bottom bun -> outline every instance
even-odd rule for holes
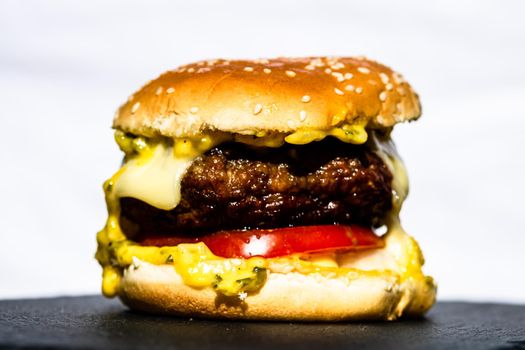
[[[148,312],[195,317],[271,320],[326,321],[351,320],[393,320],[403,316],[420,316],[430,308],[435,300],[436,289],[431,279],[421,279],[409,278],[403,281],[390,274],[360,277],[350,280],[346,278],[326,277],[319,274],[283,273],[270,272],[264,286],[255,293],[250,293],[246,298],[228,297],[218,294],[211,288],[196,289],[185,284],[172,265],[153,265],[139,260],[125,270],[119,293],[120,299],[132,309]]]

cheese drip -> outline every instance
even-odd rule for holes
[[[297,254],[276,258],[227,259],[215,256],[203,243],[183,244],[173,247],[147,247],[138,245],[126,239],[120,228],[119,221],[120,213],[119,198],[127,196],[137,198],[160,209],[168,210],[174,208],[180,200],[180,181],[194,158],[222,142],[231,141],[266,147],[278,147],[285,142],[303,144],[320,140],[329,135],[337,137],[344,141],[359,144],[367,141],[368,135],[361,126],[351,127],[343,126],[326,130],[302,130],[289,135],[261,133],[253,136],[216,133],[195,138],[175,139],[172,143],[165,140],[147,140],[141,137],[131,138],[117,131],[115,138],[120,147],[126,154],[124,165],[104,186],[109,215],[105,228],[97,234],[98,248],[96,256],[103,268],[103,293],[107,296],[117,295],[123,270],[132,265],[134,260],[158,265],[171,263],[187,285],[197,288],[211,287],[221,294],[245,296],[247,292],[255,291],[264,284],[267,272],[285,273],[294,271],[306,274],[318,274],[351,280],[363,276],[391,276],[392,280],[400,279],[422,284],[427,288],[435,288],[432,279],[424,276],[421,270],[423,258],[416,241],[406,234],[399,223],[398,214],[408,193],[408,181],[404,167],[389,136],[379,137],[373,132],[368,140],[370,146],[383,160],[393,175],[393,209],[387,219],[386,247],[382,249],[358,252],[316,255]]]
[[[164,140],[147,142],[144,138],[140,137],[130,141],[118,131],[115,138],[123,150],[128,154],[128,158],[117,174],[118,180],[113,181],[115,186],[110,194],[116,198],[133,197],[162,210],[172,210],[180,203],[182,177],[195,158],[214,146],[221,141],[221,138],[206,135],[195,139],[187,138],[175,139],[171,144]]]
[[[114,192],[116,197],[120,198],[125,197],[130,197],[138,199],[160,209],[169,210],[175,208],[180,201],[181,193],[181,180],[184,173],[193,161],[193,157],[172,157],[173,150],[171,148],[161,144],[152,151],[151,158],[148,162],[144,162],[139,158],[133,159],[126,163],[115,186]]]

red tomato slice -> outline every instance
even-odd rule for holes
[[[329,251],[343,251],[380,248],[384,246],[384,241],[370,229],[358,226],[330,225],[323,225],[319,226],[307,226],[261,230],[235,231],[223,231],[198,238],[166,236],[160,237],[147,237],[139,241],[144,246],[173,246],[183,243],[189,243],[204,242],[215,255],[227,258],[249,258],[255,256],[259,256],[267,258],[289,255],[295,253],[307,253]]]

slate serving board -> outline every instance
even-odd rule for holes
[[[146,315],[128,311],[116,300],[107,300],[100,296],[85,296],[27,300],[0,300],[0,348],[62,348],[85,349],[146,349],[150,350],[162,348],[183,349],[321,349],[325,350],[349,348],[372,349],[525,349],[525,305],[491,304],[452,302],[439,302],[424,319],[395,322],[357,323],[279,323],[216,321]]]

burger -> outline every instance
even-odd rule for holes
[[[98,247],[96,257],[103,268],[102,292],[107,297],[117,296],[133,310],[192,317],[273,320],[331,321],[336,320],[390,320],[423,315],[435,302],[436,286],[432,278],[422,272],[423,256],[416,241],[403,230],[398,215],[408,192],[407,175],[391,139],[391,131],[396,123],[418,119],[421,111],[418,96],[401,76],[385,66],[365,58],[308,57],[249,60],[210,60],[189,64],[163,74],[137,91],[118,109],[113,122],[116,143],[124,153],[123,166],[103,185],[109,215],[105,226],[97,235]]]

